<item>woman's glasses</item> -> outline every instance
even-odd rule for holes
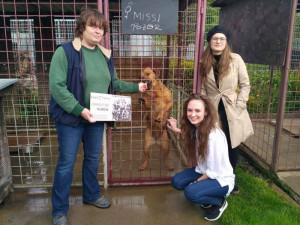
[[[227,41],[226,40],[226,38],[224,37],[219,37],[221,38],[215,37],[214,38],[213,36],[212,41],[217,42],[219,40],[221,42]]]

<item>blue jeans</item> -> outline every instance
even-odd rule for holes
[[[193,183],[196,180],[202,176],[202,174],[196,172],[194,168],[189,168],[175,175],[172,179],[172,185],[175,189],[180,190],[184,190],[185,197],[191,202],[201,204],[209,204],[216,205],[220,203],[222,199],[227,193],[229,188],[228,185],[222,187],[216,179],[207,179]]]
[[[53,217],[57,217],[59,215],[66,215],[69,208],[69,191],[73,177],[73,169],[76,161],[79,145],[82,139],[83,144],[84,156],[82,170],[83,200],[92,201],[97,201],[100,197],[100,187],[98,183],[97,174],[99,162],[99,158],[101,151],[104,126],[104,123],[80,123],[78,127],[74,127],[56,123],[57,134],[59,145],[59,157],[55,173],[52,194],[52,201],[53,209],[52,213]]]

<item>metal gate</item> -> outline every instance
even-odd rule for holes
[[[115,60],[115,66],[120,79],[137,82],[141,80],[141,73],[147,66],[160,71],[160,80],[172,91],[174,102],[170,115],[180,119],[181,104],[184,98],[193,91],[194,68],[198,65],[194,65],[195,51],[200,44],[200,30],[195,30],[198,24],[200,29],[201,18],[200,11],[197,15],[197,7],[199,3],[204,7],[203,2],[199,1],[183,1],[179,1],[178,22],[178,33],[174,35],[125,35],[120,32],[121,22],[121,0],[114,4],[110,4],[109,11],[109,18],[111,26],[111,46]],[[108,132],[109,141],[108,144],[108,159],[109,173],[108,180],[111,185],[121,185],[128,184],[135,185],[148,184],[169,183],[172,176],[183,168],[187,166],[188,160],[185,153],[177,143],[177,137],[170,138],[168,159],[174,170],[171,171],[167,169],[163,159],[163,151],[161,145],[157,144],[152,145],[149,149],[150,157],[146,170],[139,171],[139,167],[143,162],[145,157],[143,152],[143,148],[145,136],[146,124],[143,118],[147,111],[144,106],[137,101],[143,95],[139,94],[132,95],[132,122],[123,123],[117,122],[114,129]]]

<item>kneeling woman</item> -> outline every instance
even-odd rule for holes
[[[233,169],[229,161],[226,137],[222,130],[220,129],[216,110],[213,105],[207,97],[199,94],[193,94],[185,101],[181,121],[181,129],[177,128],[177,121],[171,117],[168,121],[168,126],[172,131],[180,133],[186,147],[187,146],[191,156],[195,156],[197,160],[197,166],[183,171],[175,175],[172,180],[172,186],[178,190],[183,190],[186,197],[189,201],[200,204],[203,208],[208,208],[204,218],[210,221],[218,220],[228,205],[226,200],[234,186],[235,175],[233,173]]]

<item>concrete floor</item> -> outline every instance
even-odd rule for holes
[[[161,185],[163,186],[127,187],[111,187],[105,190],[102,190],[102,194],[110,200],[113,205],[107,209],[99,209],[93,206],[83,204],[81,195],[82,191],[81,187],[75,187],[70,190],[70,209],[67,217],[71,225],[159,225],[177,225],[212,224],[212,222],[207,221],[203,218],[205,211],[201,206],[188,202],[185,198],[183,192],[175,190],[169,185]],[[43,188],[33,188],[29,189],[17,189],[10,194],[6,202],[0,205],[0,225],[48,225],[52,224],[51,207],[51,189]],[[230,204],[227,209],[230,209]]]
[[[278,172],[277,174],[281,181],[282,181],[286,184],[300,197],[300,171],[287,171],[283,172]]]

